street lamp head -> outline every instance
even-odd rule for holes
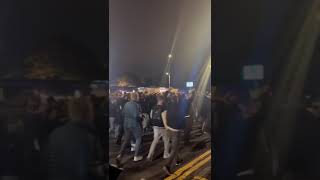
[[[172,58],[172,55],[170,54],[167,56],[170,58]]]
[[[169,75],[168,71],[166,74],[167,75]]]

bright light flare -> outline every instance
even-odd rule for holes
[[[203,67],[201,71],[202,73],[198,82],[198,86],[196,90],[196,97],[195,97],[193,102],[195,106],[199,110],[200,110],[203,104],[204,100],[204,95],[205,97],[207,87],[209,83],[212,84],[209,81],[211,74],[211,56],[210,56],[207,61],[207,62]]]
[[[263,126],[268,127],[267,135],[268,139],[277,140],[272,142],[271,148],[271,152],[275,152],[273,158],[274,163],[278,163],[278,158],[274,158],[280,156],[284,159],[289,158],[286,157],[284,152],[290,151],[291,141],[294,137],[296,121],[301,119],[296,119],[298,116],[297,112],[301,104],[301,98],[304,92],[305,82],[307,78],[308,72],[313,55],[316,49],[316,42],[319,38],[320,24],[317,20],[316,14],[320,9],[320,1],[313,1],[307,14],[304,22],[299,33],[290,58],[276,87],[277,87],[268,117],[269,118],[265,121],[269,123]],[[277,174],[277,168],[274,168],[273,174]]]

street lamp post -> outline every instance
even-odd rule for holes
[[[171,70],[171,64],[172,60],[171,62],[172,56],[172,54],[169,54],[168,57],[168,63],[169,67],[168,71],[170,71],[165,74],[168,76],[168,85],[170,89],[171,87],[171,72],[170,74]]]
[[[168,77],[168,83],[170,89],[171,86],[171,76],[169,72],[166,73],[166,74]]]

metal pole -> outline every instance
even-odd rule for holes
[[[168,70],[167,74],[169,79],[168,78],[169,83],[168,81],[169,85],[169,89],[171,86],[171,66],[172,60],[171,61],[172,57],[172,56],[170,53],[168,56]]]
[[[171,86],[171,74],[169,72],[168,76],[169,80],[169,89]]]

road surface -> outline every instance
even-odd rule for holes
[[[122,158],[123,169],[124,169],[117,180],[160,180],[167,179],[165,180],[178,179],[198,179],[202,180],[211,179],[211,143],[209,134],[205,134],[201,133],[201,124],[198,122],[194,124],[191,132],[191,136],[190,145],[186,146],[181,142],[180,154],[183,160],[183,163],[173,169],[174,174],[168,177],[164,172],[162,168],[165,162],[162,157],[163,151],[163,143],[161,140],[158,144],[156,149],[154,161],[150,162],[146,160],[146,156],[147,156],[150,145],[153,139],[153,135],[151,131],[151,133],[146,133],[143,137],[142,153],[145,159],[139,162],[133,162],[133,152],[128,152],[130,151],[129,147],[126,155]],[[115,139],[109,139],[109,160],[111,164],[115,164],[115,158],[119,152],[120,146],[115,144]]]

